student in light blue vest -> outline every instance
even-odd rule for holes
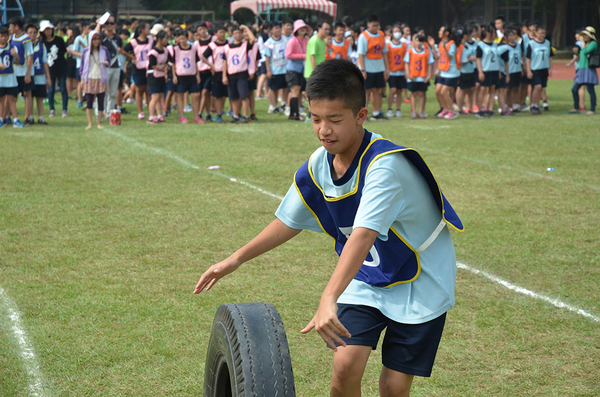
[[[493,117],[493,111],[495,100],[496,87],[498,86],[500,77],[500,64],[497,44],[494,42],[496,34],[495,24],[482,25],[482,40],[477,50],[477,65],[480,83],[480,92],[479,96],[480,104],[480,110],[476,116],[479,117]]]
[[[510,25],[505,31],[504,42],[500,45],[499,50],[500,57],[504,64],[504,70],[506,81],[506,87],[502,94],[502,101],[506,104],[506,108],[502,105],[502,115],[514,115],[513,110],[518,107],[520,96],[520,91],[522,68],[522,59],[521,48],[516,41],[518,34],[518,28]]]
[[[13,127],[18,128],[23,128],[24,124],[17,118],[16,98],[19,94],[18,82],[14,70],[14,64],[19,62],[19,54],[17,49],[9,41],[9,29],[5,26],[0,26],[0,128],[4,127],[8,124],[8,120],[4,118],[4,114],[10,114],[12,118]]]
[[[529,42],[529,46],[526,53],[528,78],[532,79],[531,109],[531,113],[535,115],[540,115],[539,103],[542,98],[542,90],[546,88],[548,79],[552,74],[552,63],[551,59],[554,55],[550,41],[546,39],[546,27],[539,25],[536,29],[536,35],[535,39]],[[547,106],[547,101],[544,101],[545,111]]]
[[[522,54],[523,74],[521,89],[521,93],[522,111],[529,111],[530,107],[525,103],[528,96],[531,102],[532,87],[532,81],[528,78],[527,71],[526,53],[529,47],[529,42],[535,38],[535,34],[538,22],[534,20],[530,21],[525,19],[522,26],[521,47]]]
[[[296,236],[304,229],[322,232],[333,239],[339,259],[320,300],[316,313],[300,333],[306,334],[314,329],[334,352],[330,395],[335,396],[355,396],[361,394],[361,379],[369,357],[385,328],[382,355],[383,366],[378,384],[382,396],[408,395],[414,376],[430,376],[447,312],[454,304],[456,265],[455,253],[449,229],[463,230],[462,223],[442,193],[430,170],[417,151],[397,145],[362,127],[368,116],[364,79],[360,70],[349,60],[332,59],[317,66],[309,78],[306,91],[310,104],[313,130],[321,145],[297,171],[293,183],[275,214],[277,218],[249,243],[228,258],[212,266],[201,276],[194,293],[210,289],[224,276],[236,270],[241,264],[278,246]]]
[[[470,24],[462,31],[461,44],[459,47],[460,60],[456,59],[461,62],[459,89],[457,92],[457,101],[461,114],[466,114],[479,112],[476,105],[476,85],[478,81],[477,74],[477,54],[478,42],[476,38],[479,34],[479,29],[477,24]]]

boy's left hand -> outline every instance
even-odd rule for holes
[[[346,337],[350,338],[351,335],[346,328],[342,325],[337,316],[337,312],[338,308],[336,300],[329,300],[322,297],[319,307],[316,314],[310,322],[304,329],[300,331],[303,334],[307,334],[314,328],[322,338],[333,350],[337,352],[337,344],[345,347],[346,343],[340,338],[340,335]]]

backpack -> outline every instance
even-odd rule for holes
[[[588,68],[593,69],[600,68],[600,52],[597,50],[589,54],[588,59]]]

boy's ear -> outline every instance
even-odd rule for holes
[[[357,114],[357,118],[356,121],[357,125],[361,125],[366,121],[369,112],[367,107],[362,107]]]

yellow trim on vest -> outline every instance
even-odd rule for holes
[[[318,217],[306,202],[296,182],[296,175],[298,171],[297,170],[294,176],[294,185],[301,199],[305,206],[311,213],[314,216],[318,223],[320,227],[326,235],[330,236],[334,241],[334,247],[337,241],[336,238],[332,236],[328,233],[327,232],[322,225]],[[309,162],[309,166],[310,168],[310,164]]]
[[[382,288],[388,288],[396,285],[408,283],[412,282],[418,278],[420,274],[421,270],[421,266],[419,253],[392,227],[390,227],[390,230],[415,254],[417,260],[418,268],[416,275],[411,279],[410,280],[400,281],[389,285]]]

